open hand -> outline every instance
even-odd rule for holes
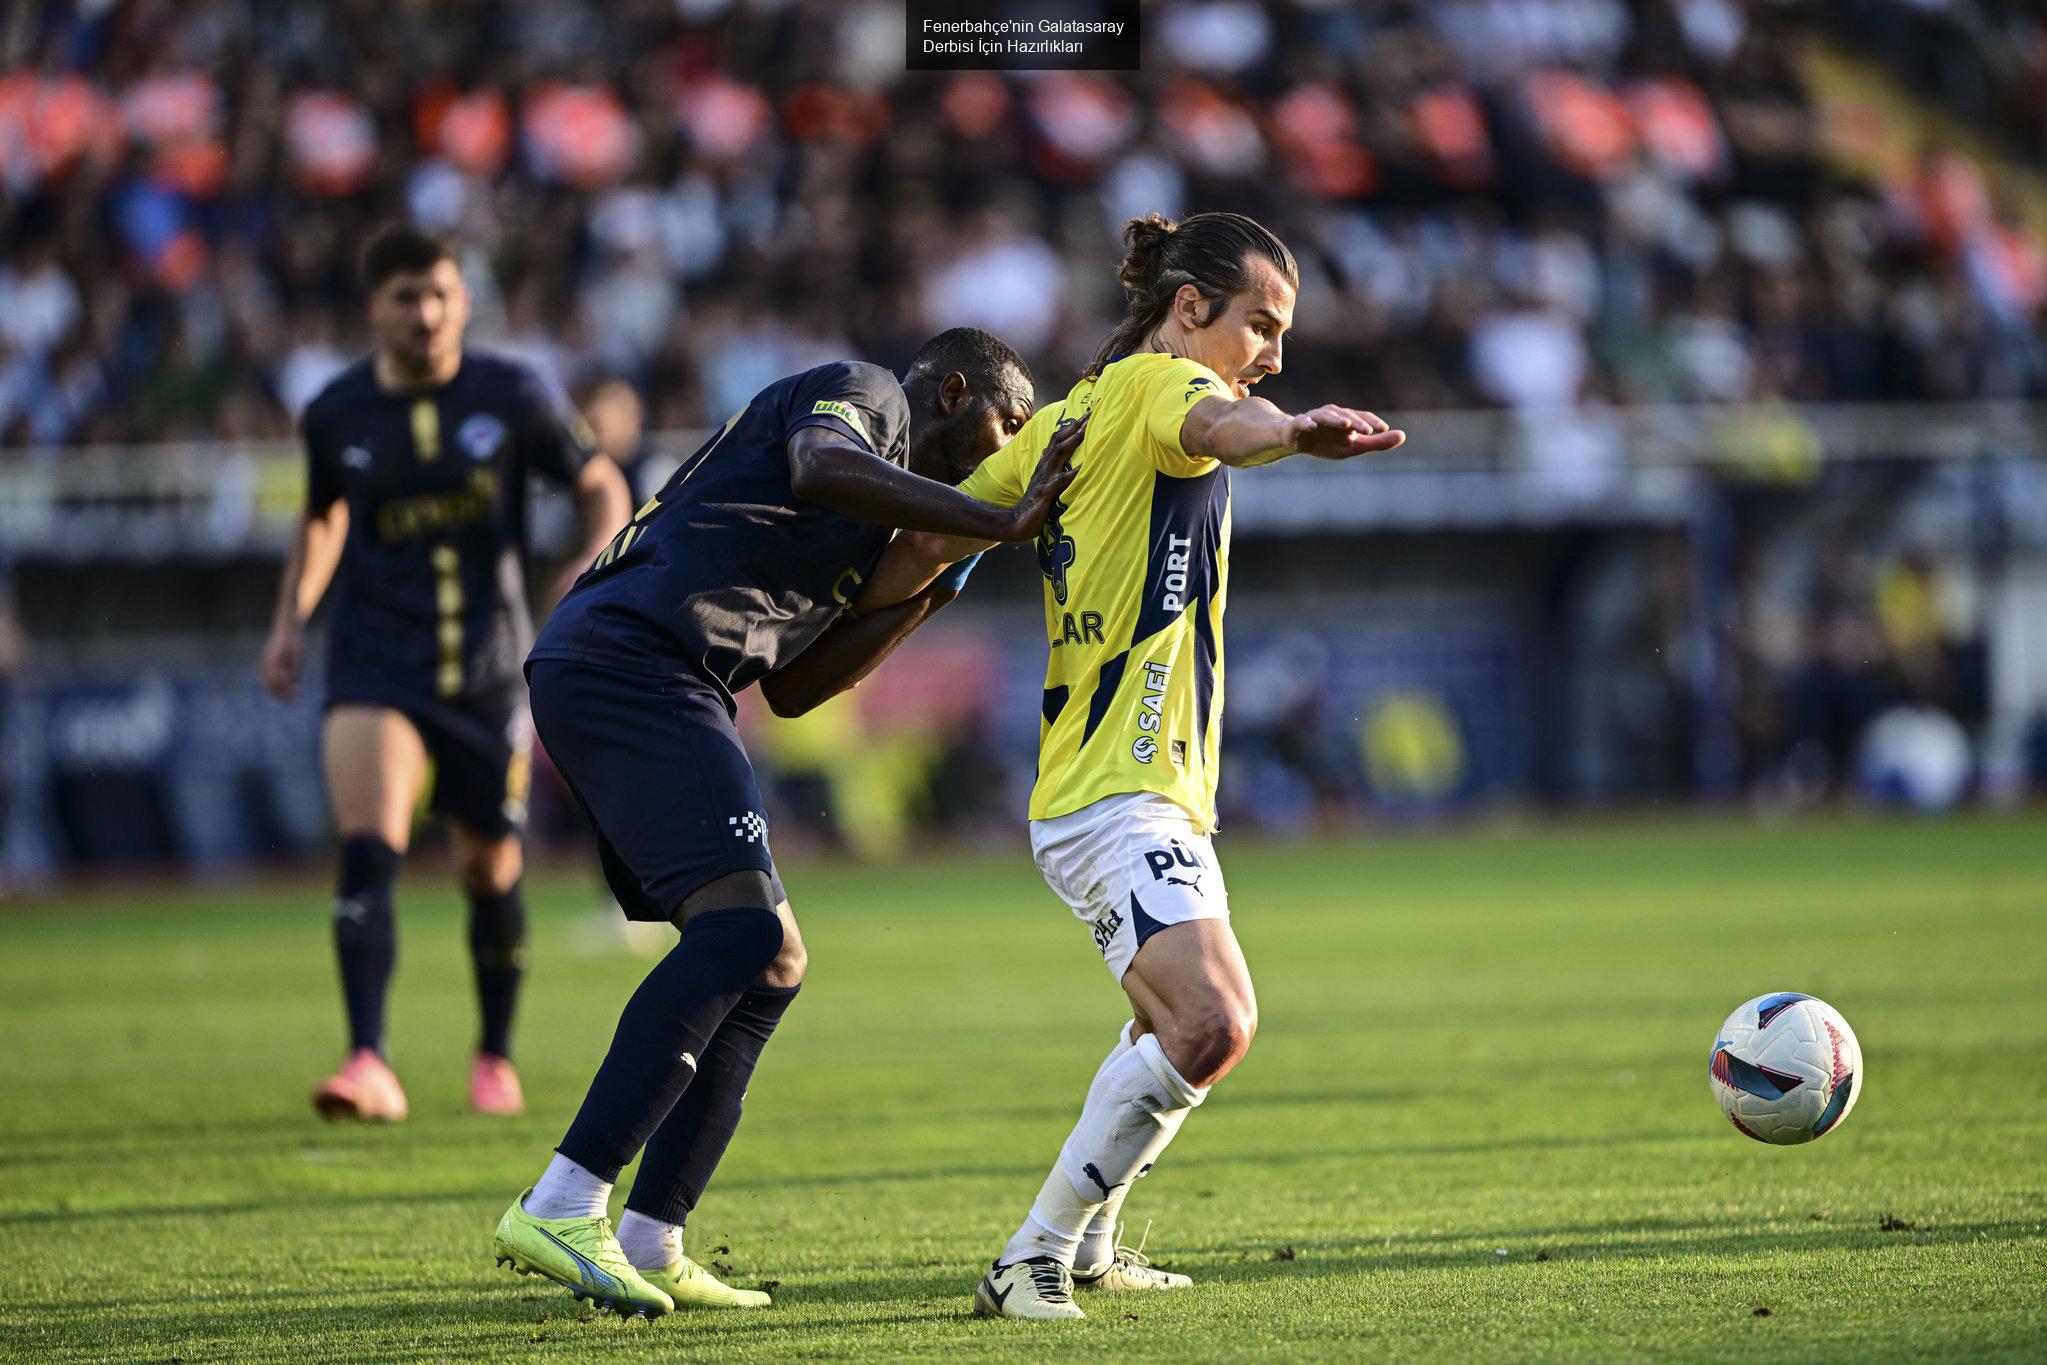
[[[1388,451],[1404,444],[1405,434],[1372,413],[1329,404],[1293,417],[1290,422],[1292,443],[1295,450],[1318,458],[1335,460]]]
[[[1070,462],[1081,443],[1091,412],[1073,421],[1061,423],[1049,440],[1022,498],[1011,511],[1007,540],[1017,541],[1034,539],[1050,516],[1055,504],[1077,475],[1079,467]]]

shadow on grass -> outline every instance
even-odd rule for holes
[[[1489,1156],[1516,1151],[1598,1150],[1649,1145],[1682,1145],[1702,1140],[1703,1132],[1683,1131],[1615,1136],[1561,1135],[1522,1136],[1459,1142],[1422,1142],[1284,1150],[1250,1154],[1223,1152],[1175,1159],[1174,1170],[1256,1167],[1279,1168],[1333,1161],[1355,1162],[1368,1158]],[[503,1185],[480,1188],[363,1196],[359,1194],[297,1194],[273,1199],[182,1204],[143,1203],[88,1209],[34,1209],[0,1213],[0,1227],[71,1222],[199,1217],[273,1212],[286,1209],[365,1208],[380,1202],[419,1203],[504,1199],[514,1192]],[[717,1183],[723,1194],[894,1184],[910,1185],[960,1179],[1030,1179],[1042,1177],[1050,1152],[1041,1159],[997,1165],[928,1165],[910,1168],[826,1171],[758,1177],[728,1176]]]
[[[900,1267],[869,1264],[840,1273],[792,1278],[778,1290],[778,1312],[761,1314],[679,1313],[658,1323],[623,1322],[586,1313],[555,1287],[494,1277],[485,1269],[461,1283],[255,1290],[225,1294],[62,1302],[38,1307],[33,1330],[16,1341],[40,1360],[105,1359],[111,1317],[130,1351],[153,1356],[206,1357],[240,1349],[288,1348],[294,1360],[493,1360],[542,1348],[585,1354],[657,1350],[664,1354],[708,1354],[742,1344],[801,1350],[817,1333],[966,1322],[978,1265]],[[1873,1225],[1735,1226],[1710,1220],[1630,1219],[1559,1227],[1496,1227],[1422,1234],[1369,1245],[1329,1240],[1293,1244],[1291,1259],[1275,1260],[1272,1248],[1204,1248],[1170,1260],[1220,1291],[1276,1278],[1394,1276],[1490,1266],[1525,1276],[1578,1262],[1663,1261],[1674,1255],[1728,1257],[1958,1245],[1991,1239],[2037,1241],[2047,1234],[2038,1224],[1984,1221],[1936,1225],[1904,1233],[1881,1233]],[[1149,1311],[1172,1313],[1201,1300],[1152,1300]],[[1512,1261],[1497,1260],[1491,1246],[1513,1247]]]
[[[820,1331],[898,1326],[964,1316],[973,1281],[947,1280],[950,1302],[918,1310],[880,1307],[914,1297],[895,1293],[848,1298],[866,1310],[852,1313],[678,1313],[653,1323],[589,1312],[553,1285],[537,1292],[484,1279],[473,1286],[250,1291],[194,1297],[63,1303],[37,1311],[36,1332],[17,1341],[39,1361],[107,1360],[110,1314],[116,1315],[125,1355],[143,1358],[215,1358],[222,1354],[269,1354],[285,1347],[294,1361],[496,1360],[546,1347],[586,1355],[657,1350],[665,1355],[726,1340],[787,1341]]]
[[[86,1161],[108,1157],[134,1158],[201,1144],[211,1148],[224,1142],[239,1148],[247,1144],[268,1143],[282,1147],[294,1138],[309,1139],[323,1132],[296,1115],[227,1122],[217,1121],[153,1124],[139,1130],[134,1124],[79,1128],[36,1129],[0,1141],[0,1169],[64,1161]]]
[[[389,1205],[411,1205],[481,1201],[510,1202],[505,1184],[497,1184],[484,1189],[430,1190],[403,1193],[310,1195],[298,1194],[262,1200],[226,1201],[171,1205],[158,1203],[79,1210],[69,1209],[33,1209],[0,1214],[0,1227],[48,1224],[220,1217],[297,1210],[337,1208],[361,1213]]]
[[[1714,1220],[1621,1220],[1605,1224],[1453,1230],[1368,1243],[1322,1240],[1233,1252],[1205,1250],[1177,1258],[1180,1268],[1215,1283],[1249,1283],[1270,1278],[1483,1267],[1530,1269],[1576,1263],[1666,1259],[1673,1256],[1719,1257],[1899,1249],[1979,1243],[1986,1240],[2036,1241],[2047,1237],[2047,1229],[2036,1223],[1979,1221],[1937,1224],[1902,1232],[1882,1232],[1873,1218],[1865,1223],[1816,1223],[1741,1227]],[[1159,1256],[1157,1264],[1171,1268],[1176,1258]],[[1510,1257],[1498,1257],[1494,1248],[1509,1249]]]

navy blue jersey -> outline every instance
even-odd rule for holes
[[[308,509],[316,514],[342,498],[349,504],[349,530],[333,587],[329,637],[329,702],[498,697],[519,685],[522,656],[533,634],[522,573],[528,473],[570,484],[590,455],[583,425],[527,368],[507,359],[471,351],[447,385],[409,394],[380,388],[368,358],[343,371],[309,406],[301,422],[309,460]]]
[[[590,663],[656,676],[686,670],[722,689],[728,697],[788,662],[824,632],[847,605],[891,538],[890,528],[854,520],[797,498],[791,488],[786,442],[800,427],[821,426],[853,445],[902,466],[907,456],[909,412],[901,387],[887,370],[861,362],[833,362],[769,385],[684,462],[578,581],[544,626],[532,656]]]

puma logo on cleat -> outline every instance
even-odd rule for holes
[[[1104,1200],[1108,1200],[1116,1186],[1105,1182],[1097,1167],[1092,1163],[1086,1163],[1083,1167],[1084,1172],[1103,1192]]]
[[[994,1304],[998,1312],[1004,1309],[1007,1299],[1013,1290],[1014,1285],[1006,1286],[1001,1289],[999,1293],[994,1289],[992,1279],[987,1288],[987,1296]]]
[[[617,1281],[569,1244],[543,1229],[535,1229],[571,1257],[584,1283],[595,1289],[615,1291],[621,1287]]]

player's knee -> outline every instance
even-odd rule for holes
[[[695,943],[716,954],[731,969],[739,974],[739,984],[749,983],[768,971],[778,958],[785,944],[785,928],[777,913],[765,907],[744,905],[692,912],[683,924],[682,943],[686,948]]]
[[[802,984],[807,966],[807,952],[799,935],[786,927],[783,942],[773,961],[762,974],[759,984],[776,989],[790,989]]]
[[[1183,1059],[1176,1062],[1186,1080],[1193,1085],[1204,1087],[1213,1084],[1235,1066],[1247,1054],[1257,1026],[1255,1009],[1219,1004],[1199,1012],[1181,1025],[1178,1051]]]
[[[522,846],[513,838],[499,841],[469,843],[458,849],[456,854],[457,876],[466,891],[485,895],[504,895],[517,885],[523,873]]]
[[[468,940],[476,962],[482,967],[516,968],[525,966],[528,931],[528,917],[518,883],[504,891],[469,891]]]

